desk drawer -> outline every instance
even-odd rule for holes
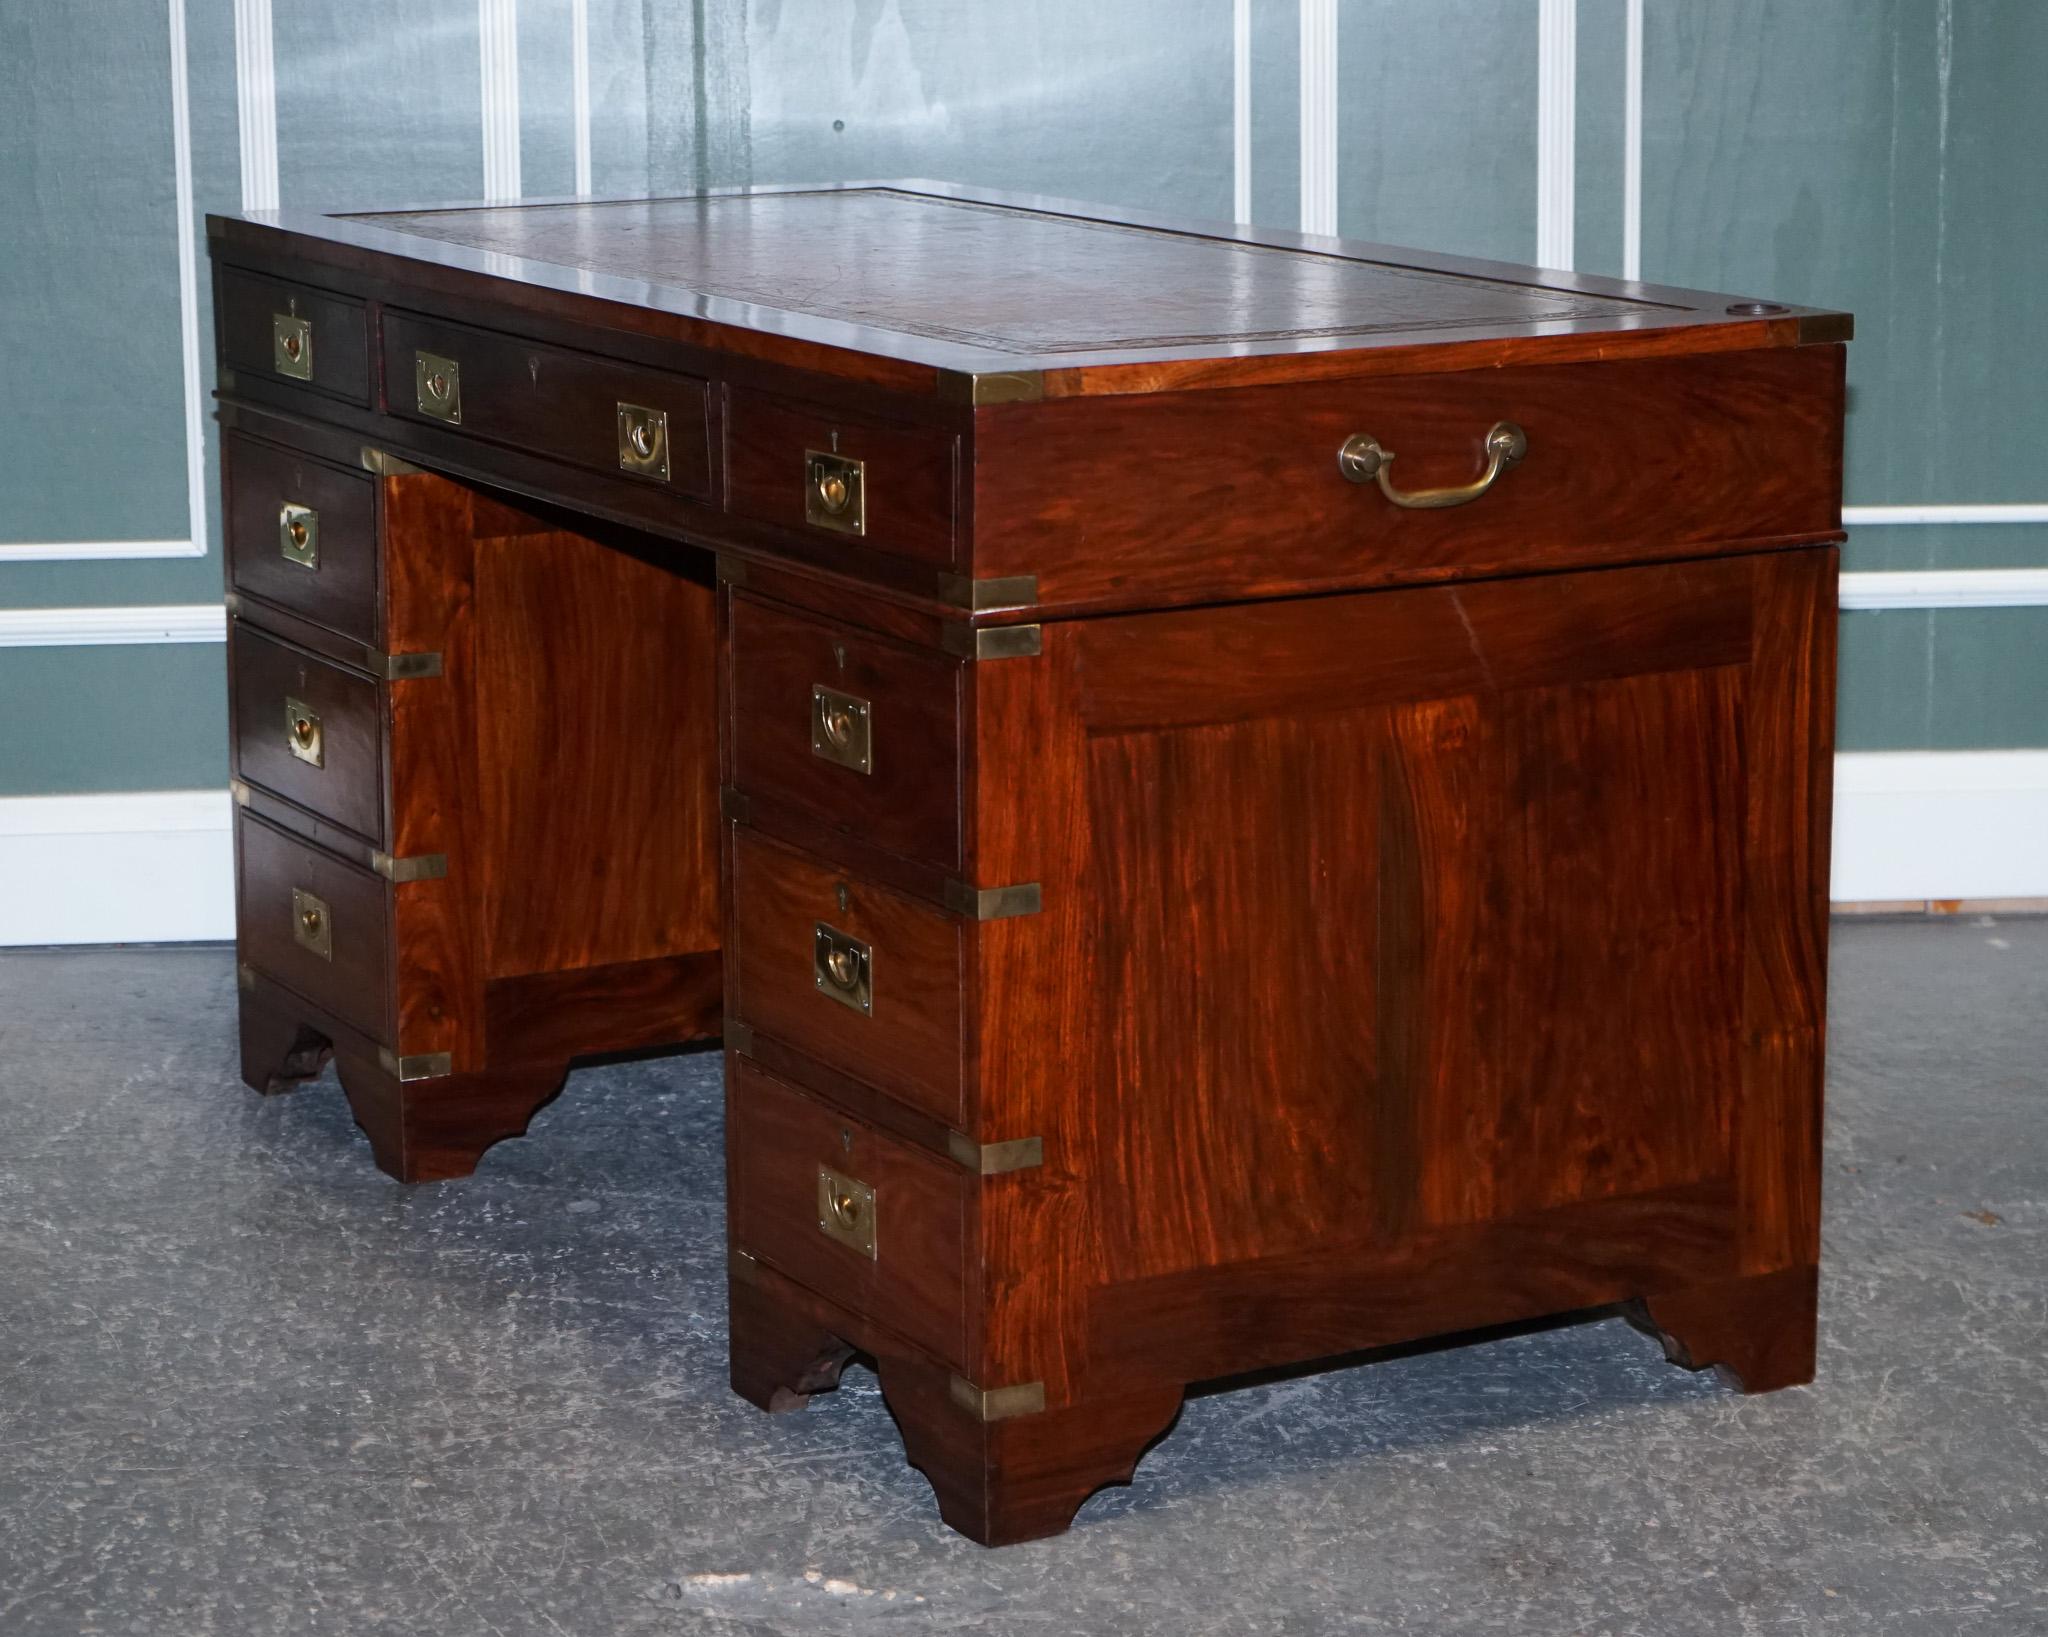
[[[894,1140],[811,1099],[742,1058],[732,1057],[729,1138],[733,1160],[732,1237],[735,1246],[831,1299],[898,1332],[956,1367],[963,1365],[966,1216],[972,1179],[957,1166]]]
[[[237,925],[242,960],[378,1040],[389,1042],[391,924],[387,884],[379,877],[296,839],[245,811],[238,812]]]
[[[394,414],[458,429],[470,435],[703,500],[711,496],[708,385],[702,378],[626,363],[415,314],[387,312],[383,322],[386,406]]]
[[[816,819],[881,847],[949,869],[958,868],[961,854],[961,663],[734,593],[730,620],[733,783],[743,792],[784,801]]]
[[[1416,583],[1689,557],[1827,538],[1840,526],[1842,348],[1819,346],[1700,357],[1481,369],[1336,382],[1051,402],[993,410],[976,428],[975,574],[1038,573],[1041,600],[1057,603],[1224,600],[1345,586]],[[1399,496],[1432,489],[1475,490],[1489,470],[1488,433],[1503,421],[1522,429],[1527,452],[1460,503],[1416,508],[1390,499],[1365,460],[1341,469],[1339,451],[1354,436],[1397,454],[1383,474]]]
[[[963,1124],[962,1001],[964,926],[955,917],[903,895],[855,879],[802,852],[736,826],[733,839],[730,924],[737,1014],[759,1032],[769,1034],[956,1128]]]
[[[828,541],[838,540],[948,568],[957,563],[957,437],[946,430],[849,418],[827,408],[736,390],[730,394],[727,455],[729,504],[732,512]]]
[[[232,644],[235,765],[238,776],[337,823],[381,847],[383,840],[384,741],[379,684],[261,633],[245,621],[235,621]]]
[[[292,385],[364,406],[370,402],[369,354],[364,303],[308,286],[224,267],[218,275],[218,328],[223,362],[231,369],[254,378]]]
[[[375,481],[368,473],[327,465],[296,452],[230,432],[223,441],[227,496],[226,543],[233,587],[276,604],[373,648],[379,643],[377,530]]]

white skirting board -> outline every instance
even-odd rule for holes
[[[226,792],[186,791],[0,799],[0,946],[203,941],[233,938],[231,803]],[[1847,903],[2048,898],[2048,751],[1856,753],[1837,759],[1832,898]]]
[[[234,936],[231,797],[223,789],[0,799],[0,945],[100,944],[227,940]]]

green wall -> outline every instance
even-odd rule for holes
[[[2038,0],[1645,0],[1641,261],[1644,277],[1853,308],[1850,504],[2048,502],[2048,466],[2034,452],[2048,426],[2048,306],[2035,293],[2048,246],[2048,168],[2036,162],[2048,11]],[[910,173],[1221,217],[1233,209],[1231,0],[1049,0],[1010,9],[952,0],[589,0],[590,178],[599,193]],[[189,538],[167,4],[176,0],[0,0],[1,392],[23,411],[0,423],[0,543]],[[1536,235],[1537,0],[1339,0],[1338,208],[1345,234],[1512,259],[1532,257]],[[478,0],[272,0],[280,198],[313,209],[472,197],[482,189]],[[0,794],[216,786],[225,780],[222,649],[203,645],[0,649]],[[1845,748],[1985,748],[2048,744],[2048,608],[1852,612],[1844,617],[1841,739]],[[1578,0],[1576,262],[1589,271],[1622,272],[1626,0]],[[1295,226],[1300,173],[1299,0],[1252,0],[1250,177],[1255,220]],[[219,601],[218,523],[209,487],[203,557],[0,564],[0,609]],[[575,191],[569,0],[519,0],[521,179],[530,197]],[[233,10],[224,0],[185,0],[194,208],[237,209],[242,190]],[[1862,570],[2048,566],[2048,526],[1858,527],[1846,566]]]

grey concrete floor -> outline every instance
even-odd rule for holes
[[[270,1101],[242,1090],[234,1066],[232,958],[224,951],[21,953],[0,957],[0,1634],[287,1634],[597,1637],[618,1633],[1329,1633],[2043,1633],[2048,1623],[2048,921],[1838,925],[1819,1385],[1752,1401],[1665,1365],[1653,1343],[1609,1319],[1198,1397],[1127,1488],[1096,1497],[1066,1537],[991,1554],[945,1531],[866,1373],[801,1416],[762,1417],[725,1388],[718,1057],[703,1055],[580,1072],[526,1141],[500,1146],[471,1181],[405,1190],[376,1173],[331,1081]]]

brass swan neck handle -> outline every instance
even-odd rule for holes
[[[1483,473],[1471,483],[1455,486],[1405,491],[1396,488],[1390,477],[1390,467],[1397,456],[1368,434],[1358,433],[1346,438],[1337,453],[1340,472],[1348,481],[1359,484],[1375,480],[1384,496],[1395,505],[1407,509],[1439,509],[1467,504],[1485,494],[1502,474],[1526,457],[1528,444],[1525,432],[1515,423],[1502,420],[1489,429],[1485,441],[1488,463]]]

